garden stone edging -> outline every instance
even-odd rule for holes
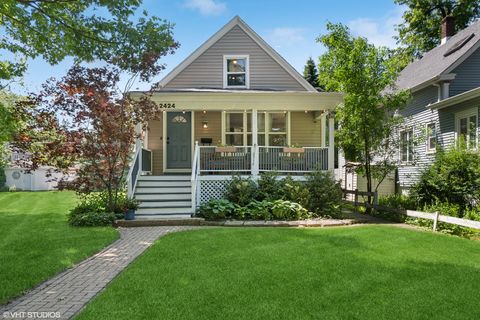
[[[319,227],[342,226],[364,223],[368,222],[368,219],[359,218],[347,219],[314,219],[308,220],[286,221],[275,220],[271,221],[255,220],[232,220],[212,221],[208,221],[201,218],[192,218],[190,219],[159,219],[137,220],[119,220],[115,221],[115,226],[126,227],[160,226],[214,226],[237,227]]]

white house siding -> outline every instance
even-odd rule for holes
[[[223,55],[249,55],[250,89],[268,89],[283,90],[306,91],[306,89],[269,55],[249,36],[238,26],[235,26],[187,67],[169,82],[165,86],[165,88],[223,88]]]

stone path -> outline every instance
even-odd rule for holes
[[[17,299],[6,305],[0,306],[0,319],[27,319],[40,318],[69,319],[77,313],[114,278],[130,263],[150,246],[158,238],[168,233],[191,229],[196,227],[182,226],[167,226],[161,227],[123,228],[119,229],[121,237],[101,252],[85,260],[72,268],[67,270],[42,284],[24,296]]]

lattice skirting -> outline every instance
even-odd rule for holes
[[[224,180],[199,180],[199,186],[197,196],[197,204],[200,205],[207,202],[211,199],[220,199],[224,197],[225,189],[226,185],[230,179],[226,179]]]

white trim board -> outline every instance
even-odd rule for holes
[[[158,84],[159,87],[164,87],[171,81],[181,72],[185,69],[227,33],[237,25],[274,60],[303,87],[308,91],[313,92],[318,91],[301,76],[299,72],[295,69],[281,56],[238,16],[236,16],[232,19],[191,54],[162,79]]]

